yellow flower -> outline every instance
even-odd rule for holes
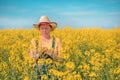
[[[90,65],[89,64],[85,64],[83,67],[84,71],[89,71],[90,69]]]
[[[55,76],[59,76],[59,74],[60,72],[54,69],[50,69],[49,72],[49,73],[54,75]]]
[[[92,77],[96,77],[97,76],[95,72],[92,72],[88,74],[90,75],[88,76]]]
[[[74,79],[77,80],[82,80],[82,78],[80,74],[76,74],[75,76],[74,74]]]
[[[115,74],[120,74],[120,66],[118,66],[114,71]]]
[[[90,52],[95,53],[95,50],[93,49],[91,49]]]
[[[75,65],[74,62],[68,62],[64,65],[66,65],[66,69],[69,69],[74,70],[75,69]]]
[[[85,51],[85,53],[84,54],[88,56],[90,56],[90,52],[89,51]]]
[[[82,69],[82,65],[80,65],[79,64],[78,69]]]
[[[59,37],[62,43],[62,51],[58,50],[60,52],[58,55],[60,59],[61,60],[57,62],[49,59],[45,60],[46,59],[39,59],[38,61],[39,65],[41,65],[45,63],[48,64],[47,67],[47,75],[42,75],[42,79],[46,80],[48,79],[48,75],[50,74],[52,79],[50,80],[55,80],[55,76],[56,77],[60,80],[82,80],[81,76],[87,80],[92,79],[92,80],[96,79],[100,79],[101,80],[106,78],[100,76],[104,76],[104,74],[103,70],[107,69],[109,70],[107,74],[105,75],[109,75],[110,79],[117,80],[119,80],[120,70],[120,64],[119,66],[120,58],[120,28],[111,29],[107,30],[108,29],[104,30],[100,28],[82,28],[73,29],[69,27],[68,27],[61,29],[57,29],[51,33],[52,35],[50,36],[54,36]],[[16,75],[20,75],[16,77],[16,80],[30,80],[32,77],[33,79],[37,77],[35,73],[36,68],[33,68],[33,65],[36,63],[36,59],[32,58],[30,58],[29,54],[30,50],[33,50],[33,54],[36,54],[38,48],[38,52],[41,53],[41,52],[46,50],[48,48],[41,48],[41,47],[40,43],[37,48],[36,44],[36,40],[41,41],[40,38],[41,35],[38,30],[34,29],[30,30],[16,29],[18,30],[12,29],[11,30],[5,29],[1,29],[0,32],[0,65],[1,79],[9,79],[9,74],[12,80],[13,79],[14,79]],[[56,43],[55,45],[56,49],[59,48]],[[51,49],[52,53],[55,49]],[[48,65],[52,63],[54,64],[52,65]],[[56,53],[58,51],[56,50],[55,50]],[[76,61],[77,62],[72,62],[72,61]],[[11,75],[12,76],[14,77],[12,79]],[[60,63],[60,62],[62,62],[64,63]],[[73,55],[70,54],[75,54]],[[77,68],[75,67],[78,66]],[[100,74],[97,73],[102,73]]]
[[[47,80],[48,76],[47,78],[47,75],[42,75],[41,78],[41,80]]]
[[[27,76],[25,76],[24,80],[29,80],[29,77]]]
[[[54,61],[52,59],[48,58],[46,61],[47,66],[48,65],[52,63]]]
[[[45,63],[45,59],[39,59],[38,62],[41,66],[42,65]]]
[[[64,59],[66,60],[71,56],[69,54],[61,54]]]
[[[55,62],[55,63],[58,68],[60,65],[63,65],[58,62]]]
[[[113,54],[113,58],[116,59],[120,59],[120,57],[119,52],[118,54],[117,52]]]

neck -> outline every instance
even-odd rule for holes
[[[41,37],[45,40],[47,39],[48,41],[50,39],[50,35],[46,35]]]

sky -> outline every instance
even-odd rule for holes
[[[72,28],[79,28],[86,27],[90,28],[95,27],[100,27],[106,29],[110,28],[110,29],[115,27],[116,26],[120,27],[120,0],[0,0],[0,29],[21,28],[25,28],[29,29],[33,28],[33,24],[38,23],[39,23],[39,21],[40,17],[45,15],[48,16],[51,22],[57,22],[58,26],[56,27],[60,28],[63,28],[67,26],[68,26]]]

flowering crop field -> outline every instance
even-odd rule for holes
[[[45,74],[41,74],[41,80],[120,80],[120,29],[118,28],[111,29],[91,28],[84,28],[72,29],[68,27],[66,27],[62,29],[57,29],[50,34],[57,37],[61,39],[63,50],[60,55],[63,59],[64,60],[56,62],[50,59],[44,60],[46,59],[39,59],[38,63],[45,63],[47,68]],[[35,63],[35,59],[30,58],[29,53],[29,46],[31,42],[31,39],[41,35],[40,34],[38,30],[33,29],[29,30],[21,29],[3,29],[5,30],[0,30],[0,80],[40,80],[39,78],[37,79],[36,73],[36,69],[32,67]]]

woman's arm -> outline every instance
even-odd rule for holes
[[[31,58],[36,58],[37,60],[40,56],[40,54],[39,54],[37,50],[36,52],[36,45],[34,37],[31,41],[30,48],[30,53],[29,53]]]
[[[33,50],[30,50],[30,57],[32,58],[36,58],[37,60],[40,56],[40,54],[38,53],[34,54]]]
[[[30,50],[30,57],[33,58],[36,56],[34,55],[32,50]]]

